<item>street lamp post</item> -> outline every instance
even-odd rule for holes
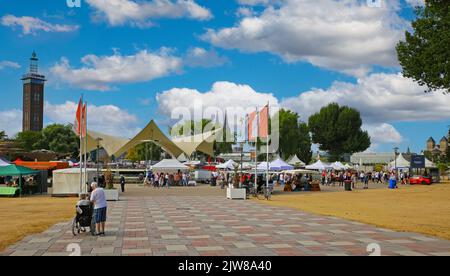
[[[394,147],[394,167],[396,178],[397,179],[398,177],[397,162],[398,151],[399,149],[398,147]]]
[[[96,159],[96,163],[97,171],[96,176],[97,174],[97,183],[99,182],[99,178],[100,172],[99,174],[100,169],[99,164],[99,155],[100,147],[100,143],[103,139],[100,137],[99,136],[96,140],[97,142]]]

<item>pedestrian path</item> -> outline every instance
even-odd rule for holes
[[[70,222],[56,224],[45,232],[27,237],[0,254],[13,256],[24,255],[64,255],[77,254],[78,248],[81,255],[137,255],[160,256],[216,256],[253,256],[350,255],[369,255],[368,246],[381,249],[381,255],[450,255],[450,241],[413,233],[402,233],[337,218],[314,215],[287,208],[265,206],[253,201],[231,201],[218,196],[170,196],[166,197],[130,197],[118,202],[113,202],[109,205],[106,237],[93,237],[85,233],[73,238]]]

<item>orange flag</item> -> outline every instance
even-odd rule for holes
[[[81,131],[82,117],[82,100],[80,97],[80,99],[76,113],[76,119],[75,117],[74,127],[75,133],[79,136],[81,135]]]
[[[84,104],[82,114],[82,134],[81,134],[83,138],[86,137],[87,129],[87,106],[88,105]]]
[[[269,106],[267,105],[260,111],[259,118],[259,137],[263,138],[267,138],[269,135]]]

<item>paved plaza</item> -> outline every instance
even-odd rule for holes
[[[272,207],[260,204],[256,201],[230,201],[221,196],[210,195],[208,196],[184,196],[124,197],[121,201],[109,203],[107,232],[105,237],[93,237],[85,233],[73,238],[70,222],[62,223],[55,225],[43,233],[30,236],[9,248],[0,254],[13,256],[24,255],[69,255],[68,250],[75,246],[81,248],[81,255],[135,255],[158,256],[226,256],[230,255],[251,256],[272,256],[277,255],[290,256],[313,255],[368,255],[367,248],[369,244],[376,243],[380,245],[382,255],[450,255],[450,241],[413,233],[400,233],[338,218],[314,215],[287,208]]]

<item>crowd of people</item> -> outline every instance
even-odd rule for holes
[[[165,172],[153,173],[152,171],[148,171],[144,181],[145,186],[150,186],[155,188],[159,188],[164,187],[168,188],[171,186],[188,186],[190,178],[190,177],[189,173],[183,172],[179,170],[178,172],[174,173],[163,173]]]

